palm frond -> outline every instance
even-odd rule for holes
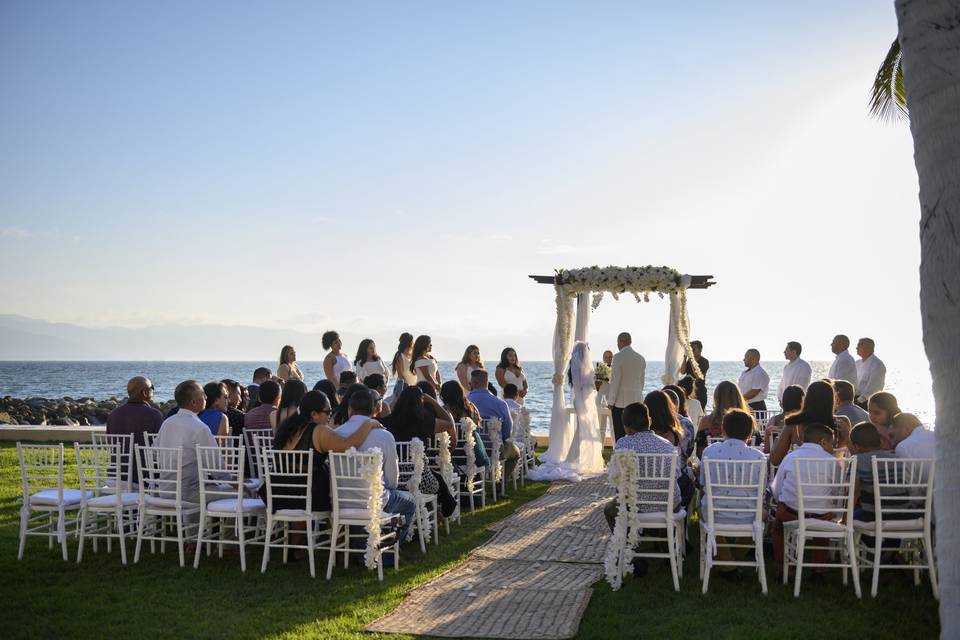
[[[869,109],[871,116],[884,120],[893,121],[908,118],[908,110],[903,85],[902,54],[899,42],[896,38],[892,44],[876,75],[872,88]]]

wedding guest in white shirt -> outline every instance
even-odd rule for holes
[[[875,344],[873,339],[864,337],[859,340],[856,349],[860,359],[856,363],[857,378],[856,389],[858,406],[865,408],[870,397],[875,393],[883,390],[885,383],[886,368],[883,362],[874,354]]]
[[[514,384],[518,390],[518,396],[517,401],[521,404],[523,404],[528,391],[528,381],[518,358],[517,352],[511,347],[507,347],[502,350],[500,361],[495,370],[495,376],[497,381],[501,388],[505,388],[506,384]]]
[[[751,348],[746,351],[742,362],[747,369],[739,376],[738,386],[751,410],[758,411],[766,411],[766,405],[765,400],[769,392],[770,377],[760,364],[760,354],[757,349]]]
[[[196,446],[216,447],[217,443],[210,429],[199,418],[197,414],[205,408],[206,397],[203,390],[195,380],[188,380],[177,385],[174,395],[179,411],[162,422],[155,445],[161,448],[182,448],[181,467],[182,497],[184,501],[198,503],[200,499]]]
[[[925,428],[915,415],[907,413],[902,413],[895,417],[890,431],[895,445],[895,454],[897,458],[912,459],[934,459],[936,455],[936,441],[935,432]]]
[[[799,342],[791,341],[787,343],[784,352],[784,356],[788,362],[784,367],[777,394],[778,401],[782,403],[783,391],[790,386],[799,386],[805,391],[810,384],[812,373],[810,365],[800,357],[802,350],[802,346]]]
[[[374,374],[379,374],[383,376],[385,381],[389,379],[390,371],[382,358],[378,354],[374,339],[366,338],[360,342],[354,362],[354,366],[358,381],[362,381],[368,376]]]
[[[404,381],[405,384],[409,386],[415,385],[417,381],[416,375],[411,370],[411,361],[414,337],[410,333],[404,332],[399,337],[398,347],[393,359],[391,369],[396,378]]]
[[[331,351],[325,357],[323,361],[324,376],[335,385],[339,385],[340,381],[340,376],[343,371],[353,371],[349,359],[341,352],[342,348],[342,342],[339,334],[335,331],[326,331],[321,338],[322,349]]]
[[[850,340],[846,335],[838,334],[833,339],[830,346],[832,352],[836,357],[829,370],[827,377],[833,380],[845,380],[855,387],[857,383],[857,370],[855,361],[848,351],[850,344]]]
[[[438,394],[441,384],[441,380],[436,359],[432,353],[432,338],[428,335],[419,335],[414,344],[412,353],[410,371],[415,374],[417,383],[426,382],[432,386]]]

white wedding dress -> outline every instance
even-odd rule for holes
[[[601,440],[599,417],[597,411],[594,371],[588,345],[581,341],[575,344],[571,356],[569,371],[572,405],[568,420],[563,422],[562,431],[550,433],[550,449],[541,459],[544,463],[527,473],[530,479],[552,481],[559,480],[576,481],[601,474],[606,470],[602,454],[603,444]]]

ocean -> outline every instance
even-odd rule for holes
[[[124,398],[128,379],[137,375],[148,376],[155,386],[155,397],[158,402],[172,398],[175,385],[186,379],[194,379],[202,383],[229,377],[249,384],[254,369],[262,365],[276,370],[276,363],[249,362],[97,361],[32,361],[26,362],[0,361],[0,396],[59,398],[63,397]],[[905,370],[888,365],[886,389],[896,395],[903,410],[917,414],[923,422],[932,425],[936,414],[927,371]],[[549,429],[550,408],[552,401],[552,362],[527,362],[523,364],[530,385],[526,403],[531,414],[533,431],[545,434]],[[708,392],[712,395],[713,387],[722,380],[736,380],[743,369],[742,363],[733,361],[712,361],[707,377]],[[769,408],[778,407],[775,394],[782,372],[784,362],[762,362],[771,379],[770,392],[767,402]],[[298,362],[309,388],[322,376],[322,362]],[[647,391],[659,388],[663,362],[648,362],[645,385]],[[440,372],[443,380],[453,379],[456,362],[440,362]],[[824,377],[829,369],[829,362],[811,362],[814,379]],[[488,370],[493,371],[497,362],[486,362]]]

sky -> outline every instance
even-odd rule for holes
[[[343,332],[346,344],[368,335],[390,346],[402,330],[479,344],[489,358],[509,343],[527,360],[549,359],[555,313],[553,291],[525,276],[590,265],[669,265],[687,274],[714,274],[717,286],[688,294],[692,332],[711,359],[739,359],[748,346],[778,360],[786,340],[800,340],[809,359],[828,360],[832,335],[872,336],[886,362],[921,363],[917,179],[908,124],[871,120],[866,106],[872,78],[897,31],[892,2],[501,2],[467,3],[3,2],[0,12],[0,312],[93,327],[219,324]],[[661,360],[667,336],[668,304],[605,300],[590,320],[593,350],[613,347],[617,332],[627,329],[648,359]],[[300,360],[322,359],[320,340],[297,346]],[[238,343],[235,358],[260,357]]]

